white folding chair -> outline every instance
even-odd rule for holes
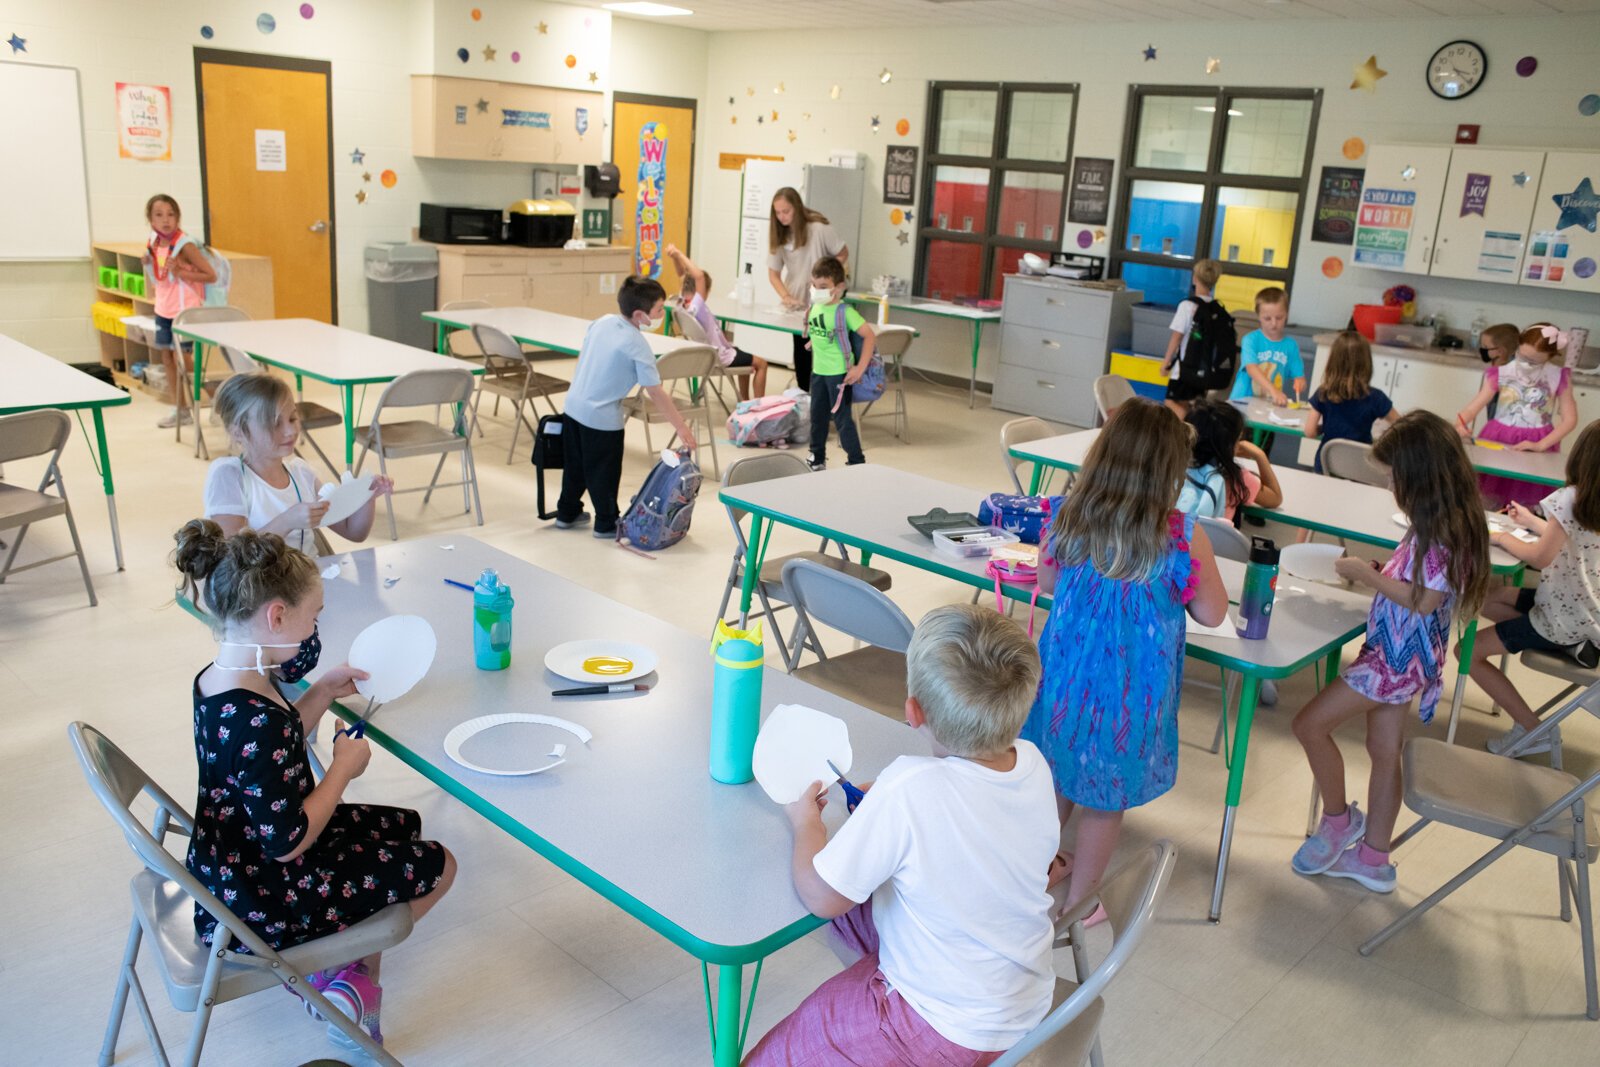
[[[884,395],[866,403],[857,418],[863,426],[871,415],[872,408],[892,392],[894,400],[893,409],[878,416],[890,418],[894,435],[909,445],[909,415],[904,389],[904,359],[916,336],[915,330],[907,326],[888,324],[876,327],[875,352],[883,358],[885,374]]]
[[[439,460],[428,486],[394,491],[385,498],[392,540],[399,539],[394,515],[393,496],[405,492],[424,492],[423,505],[427,505],[434,489],[461,485],[465,512],[476,509],[478,526],[484,523],[471,447],[473,374],[466,368],[412,371],[397,378],[389,384],[379,398],[369,427],[360,428],[354,436],[361,447],[353,472],[359,474],[369,449],[377,454],[381,473],[388,475],[386,460],[438,454]],[[441,405],[455,405],[455,417],[449,430],[419,419],[384,424],[380,419],[385,409]],[[447,456],[460,455],[461,481],[440,483],[438,479]]]
[[[823,537],[816,551],[797,552],[763,560],[755,591],[762,608],[742,618],[741,626],[748,626],[749,619],[765,617],[770,624],[786,667],[792,669],[787,639],[783,635],[776,616],[778,608],[790,606],[783,582],[783,566],[792,560],[803,559],[847,573],[881,591],[887,591],[892,585],[892,576],[887,572],[851,561],[846,547],[839,543],[837,556],[828,554],[830,539]],[[736,460],[722,480],[725,486],[732,487],[787,477],[811,474],[810,468],[797,454],[776,451]],[[725,503],[735,540],[733,558],[718,613],[719,620],[726,618],[728,607],[735,590],[742,588],[748,545],[742,524],[749,512]]]
[[[1102,997],[1107,986],[1123,970],[1150,929],[1175,867],[1176,849],[1165,838],[1148,847],[1106,877],[1095,895],[1065,910],[1056,921],[1056,948],[1070,948],[1076,981],[1058,978],[1051,1012],[1034,1029],[996,1061],[993,1067],[1079,1067],[1087,1057],[1095,1067],[1104,1067],[1097,1034],[1104,1006]],[[1111,948],[1098,965],[1089,967],[1084,921],[1103,905],[1113,939]],[[1053,891],[1054,898],[1063,895],[1069,882],[1062,882]]]
[[[844,571],[807,559],[791,559],[781,567],[785,596],[797,614],[786,661],[793,675],[893,719],[902,720],[907,696],[905,652],[913,635],[914,624],[894,602],[872,585]],[[816,626],[826,625],[862,642],[866,646],[831,658],[824,652]],[[798,666],[803,651],[808,648],[819,658],[815,664]]]
[[[197,458],[210,459],[209,447],[204,437],[201,409],[206,398],[212,396],[229,375],[212,378],[203,376],[207,345],[203,342],[194,342],[192,357],[202,373],[202,395],[197,399],[192,394],[192,384],[185,373],[181,346],[176,345],[175,368],[181,380],[178,389],[180,416],[175,425],[175,440],[181,442],[182,412],[186,409],[194,420],[196,440],[194,454]],[[251,317],[240,308],[229,306],[203,306],[181,310],[173,321],[174,328],[191,324],[248,321]]]
[[[1426,737],[1408,740],[1403,753],[1404,801],[1421,819],[1392,841],[1395,849],[1432,821],[1498,839],[1489,851],[1358,948],[1365,957],[1515,847],[1526,847],[1556,857],[1561,921],[1571,922],[1572,902],[1576,899],[1585,978],[1587,1017],[1600,1021],[1600,992],[1597,988],[1594,928],[1589,869],[1600,850],[1600,828],[1587,812],[1587,801],[1600,785],[1600,766],[1582,780],[1565,771],[1510,758],[1553,735],[1560,722],[1581,708],[1600,717],[1600,683],[1595,681],[1502,756]],[[1519,896],[1517,907],[1524,908],[1527,901]]]
[[[1389,484],[1387,470],[1372,458],[1373,446],[1349,440],[1337,439],[1324,442],[1322,448],[1321,459],[1323,470],[1327,475],[1387,489]]]
[[[71,421],[65,412],[53,408],[0,416],[0,465],[41,456],[48,456],[43,475],[35,491],[0,482],[0,530],[18,529],[6,555],[4,567],[0,569],[0,585],[11,575],[76,556],[91,606],[97,606],[97,601],[60,469],[60,456],[71,434]],[[59,515],[64,515],[74,550],[20,566],[14,564],[27,530],[32,524]]]
[[[494,414],[498,415],[500,397],[513,401],[513,434],[508,451],[507,464],[513,462],[520,429],[526,425],[532,437],[537,429],[527,414],[528,409],[536,410],[536,399],[543,399],[551,414],[559,414],[551,396],[569,390],[572,384],[564,379],[540,373],[534,369],[528,353],[509,335],[493,326],[478,324],[472,328],[472,336],[483,354],[484,371],[479,380],[472,404],[474,421],[478,419],[478,408],[485,390],[496,395]]]
[[[1011,477],[1018,494],[1026,494],[1029,490],[1022,482],[1019,472],[1021,462],[1010,454],[1010,448],[1027,442],[1056,436],[1057,432],[1041,419],[1029,416],[1008,421],[1000,428],[1000,442],[1002,459]],[[1041,492],[1047,492],[1053,471],[1047,469],[1041,484]]]
[[[163,845],[169,832],[191,837],[195,823],[187,811],[93,726],[74,721],[67,732],[91,790],[120,827],[144,867],[131,881],[134,910],[99,1062],[102,1067],[112,1064],[130,992],[159,1064],[166,1067],[169,1060],[136,969],[141,942],[148,936],[154,950],[151,955],[174,1009],[197,1014],[182,1064],[198,1065],[213,1007],[281,984],[301,996],[376,1062],[399,1067],[399,1062],[305,979],[306,975],[386,950],[407,938],[414,923],[409,903],[394,904],[344,930],[279,951],[273,950],[214,895]],[[193,924],[196,903],[218,921],[212,945],[201,940]],[[142,793],[156,806],[151,825],[147,828],[129,807]],[[235,940],[248,951],[232,950]]]
[[[711,449],[714,475],[721,478],[715,439],[717,428],[712,421],[705,383],[714,373],[718,362],[714,350],[708,346],[694,345],[675,350],[657,359],[656,368],[664,387],[670,395],[678,383],[690,384],[694,379],[702,383],[697,395],[690,394],[687,398],[673,397],[680,415],[691,427],[697,422],[705,425],[705,438],[697,440],[697,444]],[[666,418],[657,411],[642,387],[622,402],[626,417],[643,421],[647,450],[653,455],[655,451],[651,439],[650,428],[652,424],[665,422]],[[668,444],[677,437],[675,432]]]
[[[1099,376],[1095,381],[1093,388],[1097,411],[1097,425],[1103,425],[1114,410],[1137,395],[1128,380],[1119,375],[1107,374]]]
[[[722,382],[727,381],[735,390],[735,398],[739,397],[738,382],[741,378],[748,382],[754,371],[753,367],[729,367],[716,360],[712,376],[706,383],[714,392],[725,413],[732,415],[732,409],[722,391]],[[698,345],[711,346],[711,340],[697,319],[685,311],[680,311],[673,316],[673,322],[684,339]]]
[[[470,329],[453,329],[446,335],[446,346],[451,356],[471,362],[482,362],[485,354]],[[443,312],[466,310],[484,310],[492,306],[488,301],[473,299],[446,302],[439,310]]]

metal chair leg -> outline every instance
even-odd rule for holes
[[[398,531],[395,517],[392,493],[385,493],[384,497],[389,525],[391,530],[391,541],[398,541]],[[386,459],[380,449],[377,453],[380,471],[381,475],[387,476]]]
[[[424,508],[430,502],[431,494],[435,487],[448,453],[441,453],[435,470],[431,478],[423,499]]]

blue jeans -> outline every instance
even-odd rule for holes
[[[865,462],[856,425],[853,419],[852,401],[853,387],[844,384],[844,375],[824,375],[812,373],[810,386],[811,408],[810,452],[813,463],[825,462],[829,417],[838,431],[840,443],[846,454],[847,463],[853,465]],[[837,400],[839,409],[836,413],[831,410]],[[842,391],[844,399],[838,400]]]

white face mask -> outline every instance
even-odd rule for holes
[[[1539,365],[1530,360],[1518,355],[1514,360],[1514,365],[1519,372],[1525,374],[1531,374],[1536,371]]]
[[[653,330],[659,327],[662,321],[662,317],[650,318],[647,312],[636,312],[632,320],[635,325],[642,330]]]
[[[242,647],[255,649],[255,664],[251,666],[231,666],[213,662],[219,670],[234,671],[253,671],[265,677],[268,670],[279,670],[280,664],[263,663],[263,650],[267,648],[301,648],[301,643],[281,644],[268,644],[219,641],[219,647]]]
[[[809,289],[810,302],[813,304],[827,304],[833,302],[833,290],[830,288],[819,288],[813,287]]]

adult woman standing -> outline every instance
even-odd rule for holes
[[[806,208],[799,193],[791,187],[782,187],[773,197],[769,226],[769,280],[785,308],[793,310],[807,310],[811,303],[809,291],[812,268],[820,258],[832,256],[847,265],[849,249],[840,239],[823,214]],[[797,386],[806,391],[810,385],[812,360],[806,335],[796,335],[793,344],[793,358]]]

